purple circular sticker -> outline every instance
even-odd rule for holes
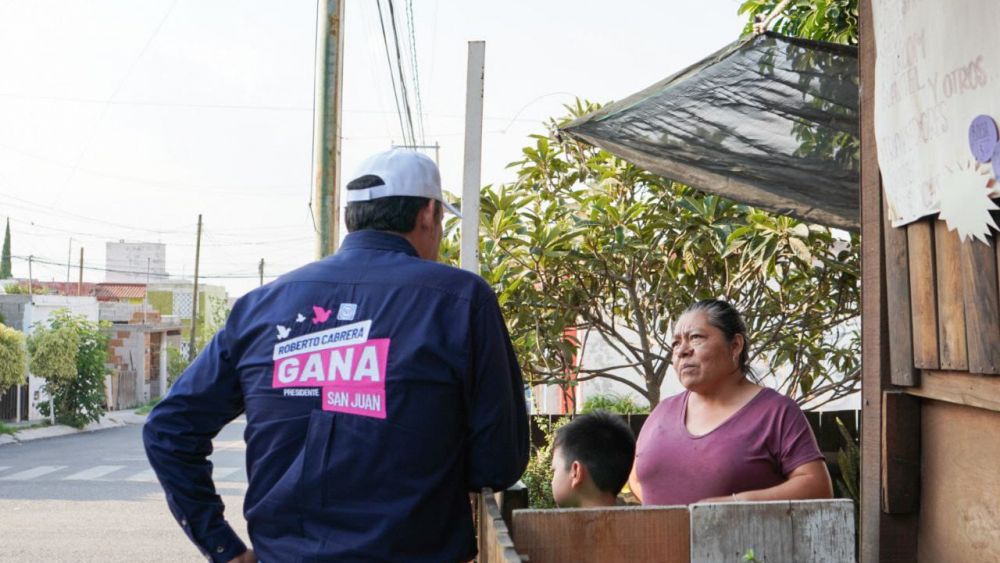
[[[975,159],[979,162],[984,163],[989,162],[993,157],[995,149],[998,143],[998,129],[996,123],[990,116],[984,115],[979,115],[972,120],[969,129],[969,142],[971,151]]]

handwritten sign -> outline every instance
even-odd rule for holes
[[[995,117],[1000,118],[1000,10],[984,9],[981,0],[881,0],[872,4],[877,54],[875,77],[875,126],[879,163],[892,224],[900,226],[940,211],[941,192],[957,182],[962,175],[984,163],[990,175],[997,166],[993,162],[999,138]],[[992,186],[989,195],[1000,195]],[[988,190],[986,177],[982,189]]]

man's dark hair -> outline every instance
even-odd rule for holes
[[[635,438],[633,432],[620,416],[604,411],[595,411],[577,417],[557,431],[553,448],[559,448],[568,470],[573,461],[580,461],[586,468],[598,489],[604,492],[617,495],[628,480],[635,454]]]
[[[416,218],[420,210],[428,204],[429,198],[410,196],[390,196],[367,201],[349,202],[346,209],[345,222],[349,232],[364,230],[371,230],[407,233],[413,230],[416,224]],[[347,186],[347,190],[363,189],[385,184],[380,177],[373,175],[366,175],[351,181]],[[439,202],[435,209],[435,213],[441,213]]]

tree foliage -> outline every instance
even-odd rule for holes
[[[552,135],[533,135],[533,144],[523,149],[522,159],[512,164],[518,179],[511,183],[483,189],[481,196],[481,271],[496,289],[527,381],[567,385],[603,376],[636,389],[655,407],[670,363],[669,341],[672,323],[687,306],[698,299],[724,297],[745,313],[752,345],[752,360],[767,383],[802,402],[830,390],[838,397],[855,389],[859,365],[854,324],[859,302],[856,238],[706,194],[650,173],[598,149]],[[602,339],[623,359],[620,365],[594,368],[585,355],[595,339]],[[594,111],[598,106],[579,102],[571,109],[571,117]],[[458,243],[452,240],[445,255],[453,256]]]
[[[0,324],[0,394],[13,386],[25,384],[27,375],[28,359],[26,345],[26,339],[23,333],[5,325]]]
[[[28,340],[29,352],[31,356],[31,372],[47,380],[41,390],[54,399],[56,420],[61,423],[81,428],[89,422],[97,421],[105,411],[105,386],[108,335],[100,329],[102,324],[87,320],[84,316],[72,315],[68,310],[60,310],[53,315],[48,326],[37,325]],[[50,415],[48,402],[39,403],[39,409],[45,416]]]
[[[0,279],[7,279],[12,277],[11,250],[11,244],[10,223],[8,217],[6,224],[5,234],[3,244],[2,251],[0,251]]]
[[[779,33],[790,36],[843,44],[857,45],[859,40],[858,29],[859,15],[858,0],[793,0],[773,21],[770,28]],[[745,0],[740,6],[738,14],[747,14],[748,21],[743,34],[748,35],[753,32],[753,24],[757,18],[765,19],[782,0]]]

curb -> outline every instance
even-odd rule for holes
[[[128,411],[117,411],[105,413],[99,421],[90,423],[81,429],[74,428],[66,425],[57,425],[34,428],[30,428],[16,432],[12,435],[8,434],[0,435],[0,446],[11,444],[18,444],[37,440],[90,432],[125,426],[131,424],[143,424],[147,415],[139,415],[132,411]]]

